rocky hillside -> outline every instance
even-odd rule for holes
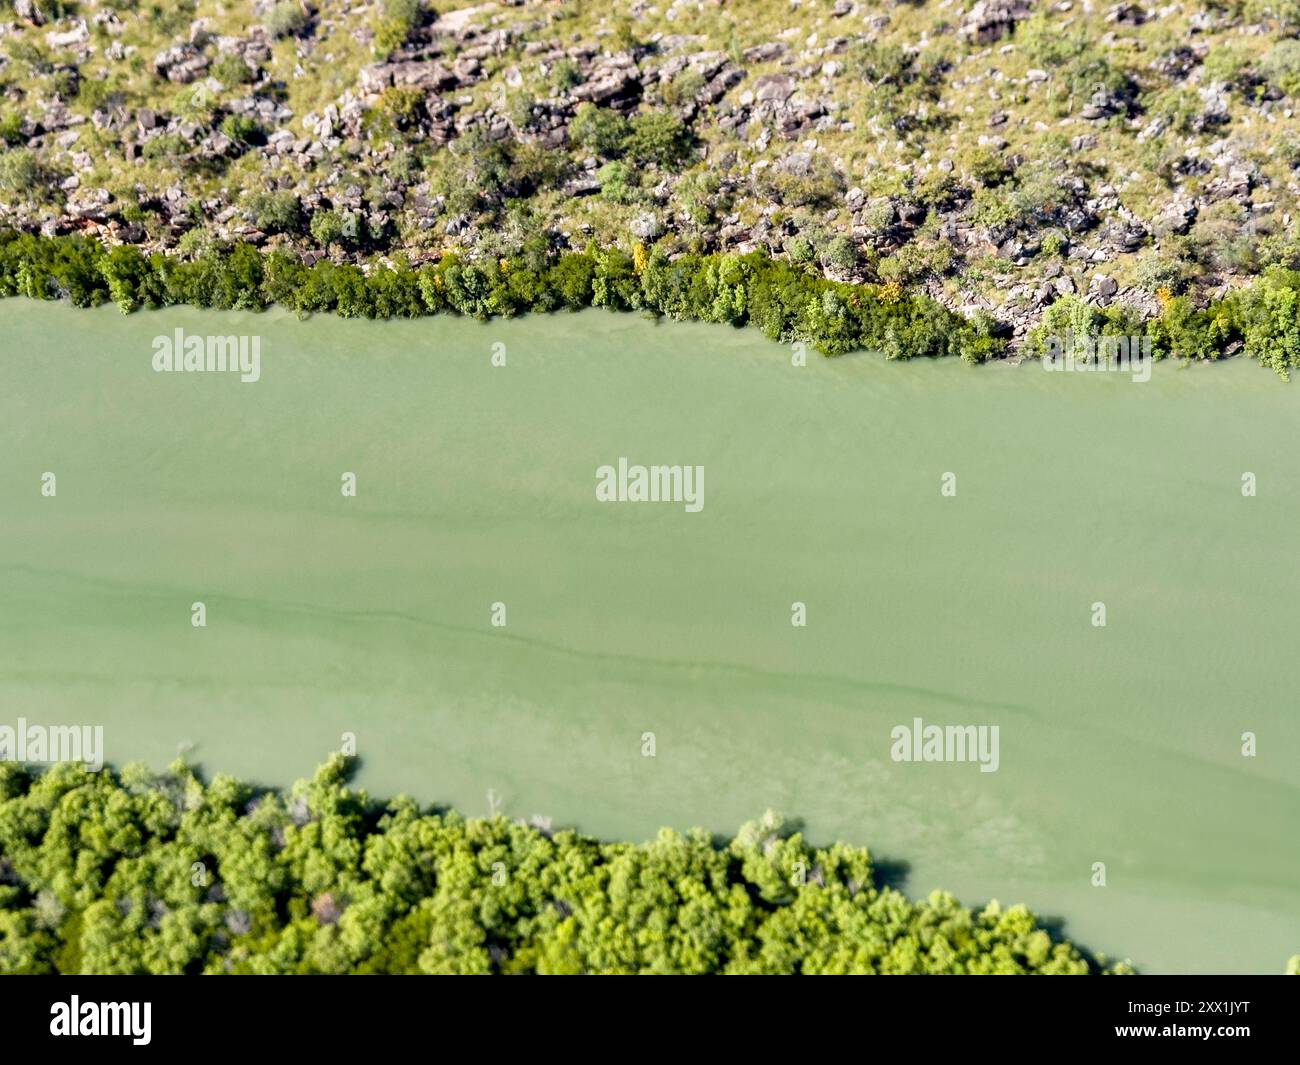
[[[0,226],[51,235],[78,231],[187,256],[231,238],[296,250],[306,260],[427,262],[454,248],[491,258],[612,244],[697,252],[762,250],[838,280],[898,282],[967,313],[985,308],[1019,336],[1054,299],[1073,293],[1101,307],[1121,301],[1151,316],[1176,293],[1209,300],[1274,264],[1300,265],[1296,212],[1300,158],[1300,0],[1094,4],[1086,0],[743,0],[452,3],[229,0],[0,0]]]

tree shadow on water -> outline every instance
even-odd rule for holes
[[[906,894],[907,879],[911,872],[911,864],[902,860],[877,858],[873,855],[872,861],[873,883],[877,890],[892,889]]]

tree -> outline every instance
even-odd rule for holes
[[[0,887],[0,973],[1084,973],[1102,970],[1072,945],[1054,940],[1023,906],[969,911],[944,892],[918,902],[875,884],[869,852],[842,844],[815,849],[771,812],[720,846],[706,833],[663,830],[648,843],[600,842],[567,830],[552,836],[499,816],[479,819],[422,811],[408,798],[379,806],[347,784],[347,762],[336,754],[309,779],[282,791],[258,792],[225,775],[205,783],[180,761],[159,775],[137,766],[94,773],[67,762],[37,775],[9,762],[0,763],[0,845],[6,876]]]

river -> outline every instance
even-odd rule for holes
[[[179,309],[133,315],[6,299],[0,306],[0,721],[103,724],[107,759],[165,765],[182,750],[208,770],[280,785],[307,774],[351,732],[361,759],[356,781],[381,798],[401,791],[473,814],[540,815],[604,838],[648,838],[661,826],[728,832],[771,807],[800,822],[810,840],[864,843],[910,895],[949,888],[967,903],[1027,901],[1087,949],[1129,958],[1146,972],[1277,972],[1300,947],[1300,722],[1296,712],[1300,393],[1254,363],[1157,367],[1145,384],[1119,374],[1044,373],[1041,366],[889,363],[867,354],[793,365],[790,351],[751,332],[596,312],[508,321],[355,322]],[[259,336],[261,377],[153,371],[153,339],[176,331]],[[597,469],[620,462],[704,467],[702,505],[597,501]],[[894,735],[924,725],[998,727],[998,763],[895,761]],[[206,626],[192,625],[192,603],[204,603]]]

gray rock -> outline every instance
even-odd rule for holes
[[[564,186],[563,191],[566,196],[573,197],[585,196],[599,194],[601,185],[594,177],[585,176],[572,179]]]
[[[1139,249],[1146,240],[1146,231],[1140,224],[1131,221],[1114,223],[1106,229],[1102,238],[1115,250],[1126,253],[1130,253]]]
[[[755,98],[760,102],[771,102],[779,105],[785,103],[794,93],[796,87],[794,78],[787,75],[773,74],[768,74],[762,76],[755,81]]]
[[[1095,226],[1098,220],[1096,214],[1084,207],[1075,207],[1066,210],[1063,215],[1062,220],[1065,227],[1070,234],[1079,234],[1085,232]]]
[[[154,68],[156,73],[172,82],[180,84],[188,84],[194,81],[206,71],[212,61],[207,56],[188,43],[174,46],[157,55],[154,60]]]
[[[1191,126],[1194,131],[1199,132],[1227,123],[1230,118],[1230,99],[1228,87],[1220,81],[1197,89],[1198,95],[1202,103],[1202,111],[1192,119]]]
[[[807,177],[813,175],[813,158],[810,152],[793,152],[783,157],[776,162],[773,167],[776,171],[796,177]]]
[[[709,81],[696,95],[696,100],[701,103],[712,104],[721,99],[730,88],[741,81],[745,76],[744,70],[733,66],[726,66]]]
[[[1029,17],[1031,13],[1031,6],[1028,0],[979,0],[961,22],[959,33],[981,44],[991,43],[1010,33],[1016,23]]]
[[[1163,115],[1157,115],[1139,132],[1136,138],[1138,142],[1143,143],[1152,140],[1157,140],[1161,138],[1169,125],[1169,119]]]
[[[782,57],[788,50],[786,45],[781,42],[769,42],[748,48],[742,53],[744,60],[748,63],[758,63],[767,62]]]
[[[359,74],[359,86],[364,93],[375,94],[390,86],[410,86],[430,92],[440,92],[456,87],[459,80],[456,74],[438,62],[431,61],[407,61],[373,65],[362,68]]]
[[[1090,285],[1090,293],[1100,301],[1108,301],[1118,292],[1118,284],[1114,279],[1106,275],[1099,274],[1094,276]]]
[[[1107,90],[1099,90],[1093,94],[1088,103],[1080,112],[1080,117],[1086,120],[1093,121],[1103,120],[1115,114],[1119,110],[1116,99]]]
[[[40,8],[34,0],[14,0],[14,12],[17,17],[35,26],[45,25],[46,19]]]
[[[93,188],[82,191],[76,197],[68,199],[67,208],[68,214],[74,217],[100,222],[104,221],[111,212],[109,206],[113,198],[108,190],[103,188]]]
[[[78,19],[70,30],[62,32],[51,32],[46,34],[46,42],[53,48],[59,48],[72,47],[88,40],[89,33],[84,19]]]
[[[1134,27],[1144,24],[1150,17],[1150,13],[1136,4],[1126,3],[1118,3],[1108,9],[1105,16],[1107,22]]]
[[[1165,232],[1177,235],[1185,234],[1189,229],[1197,214],[1197,209],[1194,203],[1186,201],[1174,201],[1162,209],[1157,220],[1157,228]]]

